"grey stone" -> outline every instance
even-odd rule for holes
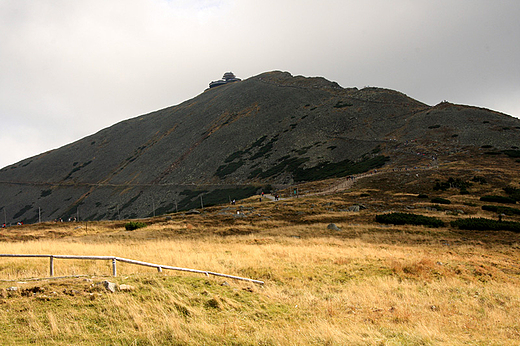
[[[341,230],[338,226],[333,223],[332,223],[328,225],[327,228],[328,229],[337,231],[341,231]]]
[[[354,212],[359,212],[360,210],[360,206],[358,205],[354,205],[349,207],[348,206],[347,211]]]
[[[103,284],[104,288],[108,291],[113,293],[115,292],[117,288],[117,285],[118,284],[107,281],[104,281]]]
[[[187,215],[201,214],[201,212],[195,209],[191,209],[193,210],[190,210],[184,213]]]
[[[131,291],[135,290],[135,287],[131,285],[126,284],[122,284],[119,286],[119,290],[122,291]]]

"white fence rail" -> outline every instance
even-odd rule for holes
[[[229,278],[244,281],[246,281],[258,284],[263,285],[263,281],[247,278],[225,274],[207,271],[169,266],[150,263],[129,259],[111,256],[86,256],[64,255],[33,254],[32,254],[0,254],[0,257],[37,258],[49,258],[50,261],[49,266],[50,277],[54,277],[54,259],[69,259],[92,260],[105,260],[112,261],[112,274],[115,278],[117,275],[117,261],[132,264],[155,268],[161,273],[163,269],[203,274]]]

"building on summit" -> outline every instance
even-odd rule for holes
[[[209,87],[211,88],[238,81],[241,81],[241,79],[236,77],[235,76],[232,72],[226,72],[223,76],[223,78],[217,81],[211,81],[213,82],[209,83]]]

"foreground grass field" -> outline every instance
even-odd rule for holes
[[[359,182],[356,189],[328,196],[310,196],[273,202],[246,200],[237,205],[206,208],[198,215],[178,214],[144,221],[149,226],[133,231],[124,230],[124,221],[30,225],[1,231],[0,253],[110,255],[160,264],[226,273],[266,281],[262,285],[216,277],[168,271],[158,273],[155,269],[118,263],[118,277],[112,278],[110,262],[102,261],[55,260],[55,275],[65,278],[48,278],[48,259],[0,258],[0,334],[3,344],[102,345],[455,345],[520,345],[520,235],[516,233],[463,231],[449,227],[431,228],[407,225],[399,226],[376,224],[375,215],[383,212],[406,211],[439,218],[446,222],[470,216],[495,218],[494,213],[482,211],[479,196],[499,192],[499,184],[490,183],[474,185],[468,194],[461,195],[455,188],[437,194],[453,202],[448,206],[439,206],[417,197],[417,193],[433,193],[430,187],[440,173],[432,172],[419,182],[404,171],[400,176],[394,174],[392,180],[400,179],[399,188],[392,190],[389,178],[383,174]],[[128,291],[107,292],[101,283],[106,280],[132,286]],[[502,171],[502,180],[511,185],[515,180]],[[364,206],[359,212],[347,210],[354,204]],[[327,228],[333,222],[340,230]],[[518,215],[507,219],[518,222]],[[385,183],[385,191],[376,189]]]

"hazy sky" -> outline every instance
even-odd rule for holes
[[[221,78],[224,72],[231,71],[243,79],[268,71],[277,70],[289,71],[294,75],[321,76],[347,87],[379,86],[397,90],[432,106],[443,100],[484,107],[520,117],[520,1],[516,0],[245,0],[37,0],[0,0],[0,167],[69,143],[123,120],[176,104],[202,93],[210,81]]]

